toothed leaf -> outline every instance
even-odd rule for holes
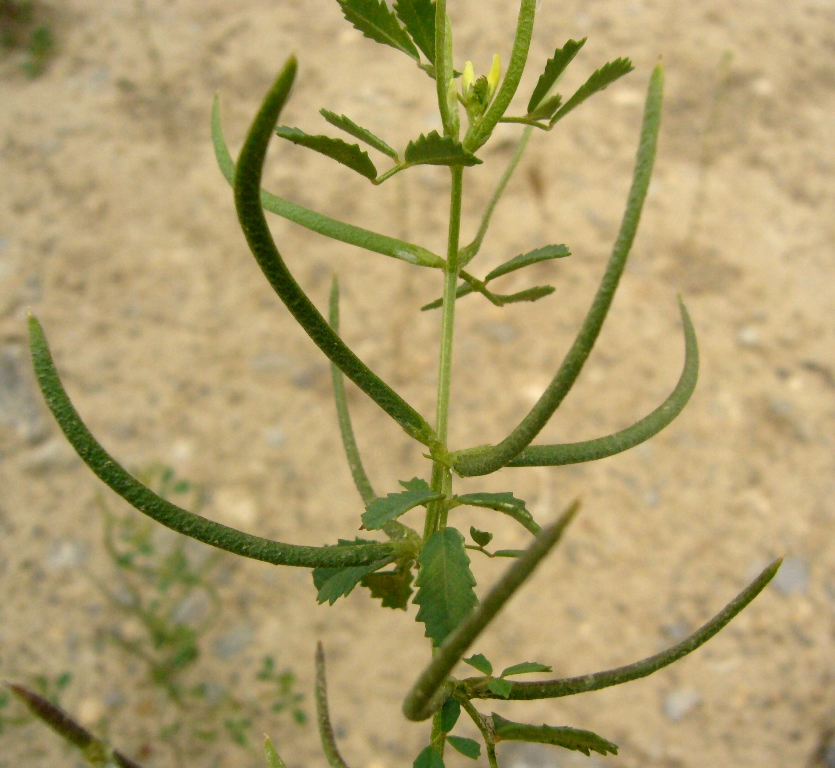
[[[461,504],[478,507],[493,509],[508,515],[514,519],[536,536],[541,529],[527,509],[524,501],[515,497],[512,492],[502,492],[500,493],[474,493],[456,496],[455,500]]]
[[[469,658],[461,659],[466,663],[486,675],[491,675],[493,671],[492,663],[482,654],[477,654]]]
[[[286,766],[276,750],[269,737],[265,737],[264,747],[265,757],[269,768],[286,768]]]
[[[493,538],[493,533],[482,531],[472,526],[470,528],[470,533],[471,537],[476,544],[482,547],[487,546]]]
[[[419,63],[419,54],[405,30],[401,27],[393,13],[389,10],[384,1],[370,0],[338,0],[346,19],[365,36],[379,43],[388,45],[402,51]]]
[[[369,530],[379,530],[388,522],[396,519],[411,509],[426,503],[443,498],[443,495],[434,492],[427,487],[418,486],[411,490],[393,494],[389,494],[384,498],[377,498],[366,507],[367,511],[362,516],[363,526]]]
[[[322,135],[309,135],[299,129],[283,126],[279,126],[276,130],[277,135],[295,144],[312,149],[339,162],[371,180],[375,180],[377,176],[377,170],[367,153],[356,144],[349,144],[341,140]]]
[[[562,244],[558,245],[550,245],[539,248],[524,254],[521,254],[506,262],[500,265],[487,274],[484,281],[488,282],[499,277],[536,263],[566,257],[570,255],[570,251],[567,246]]]
[[[519,664],[513,665],[505,669],[501,674],[502,678],[514,675],[533,673],[541,672],[542,673],[547,673],[552,672],[552,667],[550,666],[535,662],[524,662]]]
[[[496,713],[492,713],[493,727],[497,741],[522,741],[549,744],[581,752],[588,757],[592,751],[603,755],[612,754],[617,755],[618,751],[617,745],[589,731],[567,727],[554,727],[545,725],[537,726],[517,723],[504,719]]]
[[[326,109],[321,109],[320,114],[331,124],[390,157],[399,163],[399,157],[396,151],[390,147],[387,143],[366,129],[360,126],[344,115],[338,115]]]
[[[394,7],[395,12],[418,47],[424,54],[430,63],[434,65],[435,55],[435,27],[436,3],[432,0],[396,0]]]
[[[462,534],[455,528],[447,527],[432,534],[426,542],[418,558],[420,570],[415,583],[419,590],[413,602],[420,606],[415,620],[425,623],[425,636],[430,637],[434,646],[439,646],[446,637],[476,606],[478,601],[473,588],[477,584],[470,569],[470,560],[466,552]]]
[[[595,71],[591,76],[554,115],[550,122],[552,126],[589,97],[604,89],[613,82],[632,71],[634,67],[628,58],[618,58]]]
[[[537,83],[529,102],[527,110],[530,115],[538,107],[556,81],[586,42],[586,37],[579,41],[570,40],[561,48],[556,49],[554,56],[547,60],[545,68]]]
[[[426,746],[419,754],[413,764],[413,768],[445,768],[442,756],[433,746]]]
[[[369,574],[362,579],[361,584],[369,589],[372,597],[382,600],[382,607],[407,610],[408,601],[413,592],[411,585],[413,578],[412,570],[408,567],[397,569],[391,572],[378,572]]]
[[[443,704],[441,710],[440,723],[441,731],[445,733],[449,733],[458,721],[460,714],[461,706],[458,700],[450,697]]]
[[[416,491],[420,490],[429,491],[430,487],[426,481],[420,478],[415,477],[407,481],[398,481],[400,485],[409,491]]]
[[[404,157],[406,162],[413,165],[426,164],[451,166],[455,165],[472,166],[483,163],[482,161],[469,152],[458,142],[450,136],[440,136],[437,131],[433,131],[426,135],[421,134],[417,140],[408,142]]]
[[[563,101],[561,94],[554,94],[546,99],[527,116],[530,120],[550,120]]]
[[[511,682],[501,679],[492,679],[488,681],[488,689],[500,697],[507,698],[513,690],[513,685]]]
[[[508,304],[524,302],[533,302],[552,294],[556,289],[552,286],[545,286],[534,287],[509,295],[493,294],[499,297],[504,304]]]
[[[322,603],[327,599],[331,605],[340,597],[348,595],[362,578],[385,566],[390,561],[382,560],[368,565],[344,568],[313,568],[312,575],[314,585],[318,591],[317,596],[317,602]],[[370,541],[357,538],[353,540],[338,539],[337,547],[345,547],[371,543]]]
[[[472,739],[450,735],[446,737],[449,744],[459,752],[469,758],[475,760],[479,758],[481,750],[480,744]]]

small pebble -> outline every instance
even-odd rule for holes
[[[761,342],[761,337],[759,332],[756,328],[749,326],[744,326],[738,330],[736,338],[739,345],[743,347],[752,348],[759,346]]]
[[[662,712],[671,722],[677,722],[681,720],[697,707],[701,701],[700,695],[691,689],[682,688],[670,692],[666,695],[662,704]]]
[[[227,660],[240,653],[246,649],[252,642],[254,638],[254,631],[252,625],[247,622],[240,622],[233,627],[215,641],[213,645],[213,649],[216,656],[223,660]]]
[[[782,595],[800,594],[805,593],[808,587],[809,577],[809,570],[808,565],[805,560],[799,557],[786,557],[781,566],[771,583]]]
[[[81,542],[63,539],[56,542],[45,559],[44,564],[47,570],[54,572],[76,567],[82,564],[86,558],[86,546]]]

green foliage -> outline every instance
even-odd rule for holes
[[[23,0],[0,0],[0,50],[9,51],[20,50],[24,55],[20,63],[20,69],[27,77],[34,79],[43,73],[55,52],[55,41],[51,27],[44,19],[44,7],[39,3]]]
[[[470,569],[470,561],[465,549],[463,536],[455,528],[447,527],[433,533],[425,543],[418,559],[420,569],[416,582],[418,592],[413,601],[420,607],[415,620],[424,623],[426,636],[432,639],[433,645],[438,646],[460,622],[478,603],[474,589],[476,582]]]
[[[617,433],[577,443],[546,445],[532,444],[575,384],[600,334],[636,235],[654,164],[661,114],[664,69],[659,64],[650,75],[633,176],[621,225],[595,296],[573,343],[542,396],[509,434],[496,444],[451,450],[448,434],[456,300],[476,292],[498,307],[538,300],[556,291],[551,285],[534,286],[509,295],[492,292],[490,282],[523,268],[569,256],[567,245],[547,245],[516,256],[479,278],[464,269],[480,253],[493,213],[536,128],[551,130],[568,113],[633,69],[630,59],[618,58],[599,69],[564,103],[553,87],[586,42],[570,40],[549,58],[521,117],[506,116],[527,63],[538,0],[521,0],[512,50],[503,78],[497,56],[489,76],[476,77],[469,61],[458,84],[448,0],[395,0],[393,12],[383,0],[338,0],[346,19],[370,39],[403,52],[434,79],[443,133],[433,131],[410,142],[401,156],[384,141],[345,116],[322,109],[326,121],[393,160],[395,164],[381,175],[360,145],[287,127],[275,128],[296,77],[297,61],[291,57],[262,102],[235,162],[223,137],[217,99],[212,112],[212,137],[219,168],[232,188],[239,221],[252,255],[285,307],[331,363],[337,417],[350,472],[362,503],[361,526],[386,540],[340,539],[335,546],[303,546],[273,541],[223,526],[170,501],[194,490],[168,473],[146,476],[129,474],[94,438],[73,406],[61,382],[40,323],[29,318],[30,342],[37,379],[48,405],[72,446],[101,480],[149,518],[215,548],[272,564],[311,568],[318,601],[332,604],[361,585],[386,608],[408,610],[411,600],[434,651],[403,702],[404,716],[415,721],[433,718],[429,744],[415,759],[414,768],[442,768],[446,743],[474,760],[481,754],[478,742],[449,734],[463,709],[480,731],[491,768],[497,768],[496,742],[516,740],[549,744],[586,753],[617,754],[617,746],[590,732],[568,727],[526,725],[478,712],[473,701],[555,698],[605,688],[647,676],[702,646],[758,595],[780,567],[777,560],[709,622],[675,646],[634,664],[577,677],[521,682],[507,678],[552,671],[540,662],[515,662],[495,678],[492,664],[481,654],[463,658],[483,632],[561,539],[580,506],[576,501],[543,528],[533,518],[523,501],[509,491],[454,494],[454,476],[482,476],[507,467],[552,466],[590,461],[622,452],[652,437],[671,423],[691,397],[698,377],[699,355],[692,321],[680,302],[685,341],[685,365],[672,394],[652,413]],[[434,426],[360,359],[339,335],[339,286],[334,277],[327,321],[289,270],[266,223],[265,210],[351,246],[442,272],[442,297],[423,308],[441,307],[437,398]],[[321,215],[260,188],[267,148],[273,134],[324,154],[378,184],[419,164],[450,167],[449,229],[444,257],[417,245]],[[149,604],[136,587],[127,607],[141,618],[149,636],[142,646],[118,639],[124,650],[146,660],[153,685],[163,686],[174,704],[205,698],[206,688],[182,683],[199,658],[201,628],[174,621],[167,600],[200,589],[216,602],[208,570],[196,570],[180,546],[159,560],[149,530],[123,520],[120,536],[109,535],[108,547],[117,569],[149,580],[157,598]],[[363,465],[348,409],[345,376],[425,450],[431,480],[400,481],[405,491],[378,498]],[[499,122],[524,124],[521,137],[485,209],[475,239],[464,247],[460,241],[464,179]],[[451,511],[462,505],[508,514],[535,537],[525,549],[486,550],[494,535],[471,525],[472,545],[448,522]],[[226,694],[227,708],[220,723],[193,729],[193,736],[209,740],[224,732],[236,745],[248,745],[257,714]],[[268,656],[256,680],[269,688],[273,712],[289,712],[298,723],[304,721],[292,671],[279,672]],[[330,768],[348,768],[339,751],[328,709],[324,651],[320,643],[316,655],[316,710],[320,736]],[[467,549],[513,560],[479,601]],[[422,533],[404,524],[399,517],[425,506]],[[285,768],[268,738],[263,745],[269,768]],[[460,680],[451,674],[462,659],[481,675]],[[69,741],[96,739],[62,720]],[[160,738],[173,738],[186,730],[178,720],[165,725]],[[47,705],[39,715],[47,722],[60,720]],[[464,105],[469,123],[463,134],[459,106]]]
[[[295,144],[312,149],[326,156],[331,158],[371,180],[375,180],[377,176],[377,170],[367,153],[356,144],[349,144],[341,140],[322,135],[309,135],[299,129],[281,126],[276,128],[277,135]]]
[[[572,750],[579,751],[588,756],[593,751],[603,755],[612,754],[617,755],[618,751],[617,745],[589,731],[565,727],[554,727],[546,725],[536,726],[517,723],[505,719],[495,713],[491,714],[496,741],[511,740],[550,744]]]

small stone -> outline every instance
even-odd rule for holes
[[[77,711],[78,718],[82,725],[93,726],[101,720],[105,712],[104,704],[97,698],[90,697],[84,699],[78,704]]]
[[[46,557],[44,564],[47,570],[55,572],[76,567],[82,564],[86,558],[86,546],[81,542],[64,539],[56,542]]]
[[[52,471],[61,471],[70,469],[79,461],[78,456],[63,436],[56,436],[31,451],[22,458],[22,468],[25,472],[36,475],[45,474]]]
[[[682,688],[670,692],[666,695],[662,704],[662,712],[671,722],[677,722],[681,720],[685,717],[699,705],[701,701],[699,694],[691,689]]]
[[[805,593],[808,587],[809,577],[809,569],[805,560],[799,557],[786,557],[781,566],[771,583],[782,595],[800,594]]]
[[[264,440],[267,445],[271,447],[279,447],[284,444],[286,438],[281,428],[277,425],[268,426],[264,431]]]
[[[744,326],[738,330],[736,338],[739,345],[743,347],[752,348],[758,347],[761,342],[761,338],[759,330],[751,326]]]
[[[217,657],[223,660],[227,660],[243,651],[253,642],[254,636],[254,631],[252,625],[247,622],[240,622],[224,634],[214,641],[213,648],[214,652]]]

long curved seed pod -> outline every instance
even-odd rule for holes
[[[270,90],[253,122],[240,154],[235,177],[234,192],[239,221],[250,248],[267,279],[293,316],[323,353],[363,390],[411,436],[427,446],[434,440],[434,432],[423,417],[375,374],[348,348],[331,328],[289,272],[273,240],[265,219],[260,200],[260,186],[266,152],[273,129],[293,83],[297,66],[295,58],[291,57]]]
[[[404,701],[403,712],[409,720],[418,721],[427,719],[441,706],[446,695],[443,686],[450,672],[470,646],[559,540],[580,507],[579,500],[574,502],[556,522],[545,528],[519,559],[509,568],[476,609],[454,629],[437,650],[431,661],[418,678]]]
[[[513,47],[505,76],[492,102],[483,116],[475,125],[471,133],[465,137],[464,148],[473,153],[488,140],[498,122],[503,116],[512,101],[522,76],[528,56],[533,29],[537,0],[522,0],[518,17]]]
[[[371,504],[377,498],[363,465],[355,437],[348,407],[343,376],[342,372],[335,364],[331,363],[332,382],[340,432],[350,470],[356,487],[365,505]],[[334,275],[331,289],[329,307],[329,323],[335,332],[339,334],[339,284],[336,276]]]
[[[46,402],[67,439],[81,458],[102,481],[134,507],[168,528],[207,544],[246,557],[277,565],[338,568],[371,564],[392,555],[392,547],[386,544],[322,547],[303,546],[281,543],[248,534],[207,519],[163,499],[133,477],[101,446],[86,427],[70,400],[58,376],[42,327],[34,316],[29,317],[30,346],[36,378]]]
[[[301,226],[330,238],[414,264],[442,268],[444,263],[443,259],[425,248],[345,223],[288,201],[262,189],[260,193],[263,208]],[[220,169],[230,186],[234,186],[235,166],[223,134],[220,115],[219,101],[216,95],[213,105],[211,123],[212,138],[217,162]]]
[[[605,437],[574,443],[528,446],[506,466],[510,467],[554,466],[593,461],[623,452],[651,438],[671,423],[679,414],[692,396],[698,379],[699,357],[696,336],[688,312],[680,300],[680,308],[685,335],[685,360],[683,369],[675,388],[665,401],[651,413],[631,426]]]
[[[317,713],[317,718],[320,736],[326,758],[331,768],[348,768],[338,749],[329,714],[326,677],[325,658],[322,642],[318,642],[315,659],[316,671],[315,693]]]
[[[43,697],[19,685],[7,684],[9,688],[25,705],[32,713],[70,744],[79,749],[87,762],[98,768],[107,768],[114,765],[120,768],[142,768],[137,763],[117,751],[110,748],[106,743],[99,739],[74,720],[65,712]]]
[[[562,697],[596,690],[632,681],[649,675],[691,653],[718,633],[760,593],[775,575],[782,562],[780,558],[767,567],[755,580],[717,615],[698,630],[673,647],[638,662],[606,671],[571,678],[525,683],[512,682],[509,695],[500,697],[491,692],[482,678],[464,680],[460,683],[469,698],[506,698],[510,700],[527,700]]]
[[[474,476],[492,473],[505,466],[528,446],[551,417],[575,382],[596,341],[612,301],[634,239],[649,184],[655,155],[660,124],[663,82],[663,69],[660,63],[653,71],[650,81],[632,183],[622,223],[608,264],[589,311],[577,336],[551,383],[530,412],[507,438],[496,445],[465,450],[453,453],[453,468],[461,476]]]

